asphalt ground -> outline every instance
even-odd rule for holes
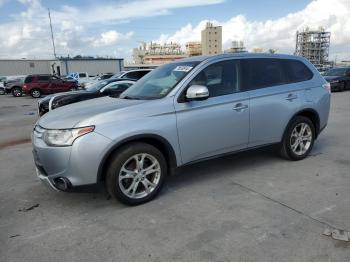
[[[153,201],[137,207],[127,207],[108,197],[103,188],[88,193],[63,193],[50,191],[36,178],[29,140],[31,131],[36,120],[36,100],[29,97],[15,98],[11,96],[0,96],[0,261],[179,261],[337,261],[341,262],[350,261],[350,242],[336,240],[322,234],[326,228],[350,230],[350,92],[332,93],[332,108],[328,126],[317,140],[310,156],[305,160],[293,162],[278,158],[271,149],[262,149],[233,155],[192,165],[179,169],[174,176],[169,177],[163,192]]]

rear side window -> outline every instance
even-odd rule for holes
[[[280,59],[242,59],[241,62],[243,74],[243,90],[251,90],[268,87],[280,85],[287,83],[287,80],[285,76],[283,68],[280,63]]]
[[[305,81],[312,79],[313,75],[312,71],[303,63],[301,61],[295,60],[280,60],[283,65],[286,72],[287,80],[288,78],[288,83],[293,83]]]
[[[27,76],[24,81],[24,83],[29,83],[33,81],[33,76]]]
[[[50,77],[51,76],[39,76],[37,77],[38,81],[49,81]]]

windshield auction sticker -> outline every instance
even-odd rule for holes
[[[189,71],[194,67],[188,66],[178,66],[172,71],[190,72]]]

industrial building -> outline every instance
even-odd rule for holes
[[[208,22],[205,29],[201,31],[201,36],[202,54],[205,55],[219,54],[222,53],[222,27],[220,26],[214,26],[213,23]]]
[[[225,53],[243,53],[247,52],[246,47],[245,49],[244,42],[242,41],[232,41],[231,46],[229,49],[225,50]]]
[[[95,75],[105,73],[117,73],[124,69],[124,59],[75,59],[68,58],[66,59],[54,59],[50,60],[38,59],[33,60],[25,59],[14,59],[0,60],[0,75],[5,76],[17,75],[40,74],[49,74],[66,75],[73,72],[86,72],[90,75]]]
[[[133,62],[136,64],[163,64],[180,59],[187,57],[187,55],[181,50],[181,46],[176,43],[170,43],[160,44],[152,42],[148,44],[142,41],[139,47],[133,49]]]
[[[296,45],[295,54],[307,58],[311,63],[315,65],[316,68],[320,70],[324,70],[329,67],[330,67],[331,63],[329,61],[329,54],[330,40],[331,34],[330,32],[326,32],[322,27],[317,30],[311,30],[307,28],[300,32],[297,30],[296,37]]]
[[[187,55],[191,57],[192,56],[197,56],[202,55],[202,46],[201,42],[197,41],[191,41],[193,42],[188,42],[185,44],[186,50]]]

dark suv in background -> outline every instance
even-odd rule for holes
[[[343,91],[347,89],[350,89],[350,67],[338,67],[340,68],[335,68],[331,69],[325,73],[324,78],[330,83],[332,92],[333,91]]]
[[[51,75],[29,75],[24,79],[24,84],[22,89],[24,93],[31,95],[34,98],[39,98],[43,94],[51,94],[55,93],[64,92],[77,89],[77,85],[76,81],[68,80],[64,80],[55,76]]]

